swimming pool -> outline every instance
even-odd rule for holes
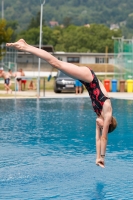
[[[117,118],[119,124],[117,130],[110,134],[107,148],[106,159],[106,169],[95,166],[95,113],[93,112],[89,98],[71,98],[65,99],[43,99],[37,100],[33,99],[11,100],[0,100],[0,120],[1,124],[0,133],[0,200],[8,199],[13,200],[32,200],[30,199],[39,200],[44,199],[48,200],[52,199],[61,200],[109,200],[116,199],[124,200],[133,198],[133,111],[133,101],[129,100],[112,100],[114,110],[114,114]]]

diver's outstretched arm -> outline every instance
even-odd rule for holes
[[[96,165],[97,165],[103,168],[105,167],[104,158],[101,157],[101,130],[96,121],[96,153],[97,151],[96,160]]]

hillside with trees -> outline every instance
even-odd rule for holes
[[[73,24],[79,26],[86,24],[90,24],[94,23],[99,24],[103,24],[109,27],[112,24],[119,24],[125,36],[132,35],[133,31],[133,1],[129,0],[110,0],[112,1],[106,0],[66,0],[68,1],[62,0],[46,0],[44,7],[44,12],[43,16],[47,25],[49,25],[49,21],[53,20],[58,21],[59,25],[63,24],[66,25]],[[17,29],[18,31],[26,29],[31,19],[37,15],[40,10],[40,6],[43,0],[15,0],[4,0],[4,15],[6,20],[11,21],[16,21],[18,24]]]
[[[110,30],[107,26],[100,24],[91,24],[90,27],[81,26],[69,25],[68,27],[62,28],[59,26],[55,27],[51,29],[51,28],[47,26],[43,26],[42,44],[48,45],[52,45],[53,46],[55,51],[74,52],[95,52],[104,53],[107,46],[108,48],[108,52],[113,52],[114,50],[114,42],[112,39],[113,35],[115,37],[122,37],[121,32],[119,29],[118,31]],[[23,38],[29,43],[33,45],[38,44],[39,44],[39,28],[32,27],[25,31],[23,31],[19,34],[17,39]]]
[[[118,37],[124,36],[126,38],[132,38],[133,34],[133,15],[132,11],[133,1],[129,0],[110,0],[112,1],[104,0],[66,0],[68,1],[60,0],[46,0],[43,9],[43,24],[42,45],[53,45],[55,51],[76,52],[96,52],[103,53],[108,46],[108,52],[112,52],[114,51],[113,47],[114,43],[111,36]],[[28,43],[34,45],[39,44],[40,22],[40,12],[41,4],[44,0],[36,1],[38,0],[14,0],[10,1],[8,0],[4,0],[4,17],[7,21],[6,28],[11,28],[13,32],[10,37],[10,41],[15,41],[20,38],[24,38]],[[109,29],[112,24],[118,25],[119,29]],[[58,25],[54,27],[50,25],[49,21],[55,21]]]
[[[2,43],[6,43],[10,41],[12,37],[13,33],[13,30],[9,27],[7,27],[7,23],[6,20],[0,20],[0,61],[2,59],[5,54],[6,50],[7,49],[3,46],[1,46]]]

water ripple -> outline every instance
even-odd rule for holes
[[[25,200],[33,199],[42,200],[48,200],[52,199],[63,200],[108,200],[117,199],[119,200],[132,199],[133,195],[133,175],[132,171],[133,161],[133,136],[132,127],[133,123],[132,119],[133,113],[133,101],[129,100],[112,100],[114,110],[114,114],[118,121],[118,127],[113,133],[109,135],[105,164],[105,170],[95,165],[95,115],[93,112],[90,100],[88,98],[58,99],[24,100],[0,100],[0,120],[1,124],[0,137],[0,200],[19,200],[17,199]]]

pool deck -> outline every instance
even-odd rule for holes
[[[87,98],[89,97],[88,92],[84,91],[84,93],[82,94],[77,95],[74,93],[55,93],[52,91],[46,91],[44,92],[40,92],[40,98],[83,98],[87,97]],[[25,91],[17,92],[19,91],[15,92],[13,90],[12,94],[6,94],[6,92],[4,91],[0,91],[0,99],[17,98],[38,98],[37,96],[37,92],[35,91]],[[109,92],[109,97],[111,98],[122,99],[126,99],[133,100],[133,93],[121,92]]]
[[[46,92],[44,97],[49,98],[80,98],[87,97],[88,99],[89,95],[88,92],[84,92],[83,94],[76,95],[75,93],[70,94],[72,93],[63,93],[57,94],[53,92]],[[124,93],[116,92],[110,92],[109,95],[109,97],[113,98],[122,99],[132,99],[133,101],[133,93],[129,93],[125,92]]]

